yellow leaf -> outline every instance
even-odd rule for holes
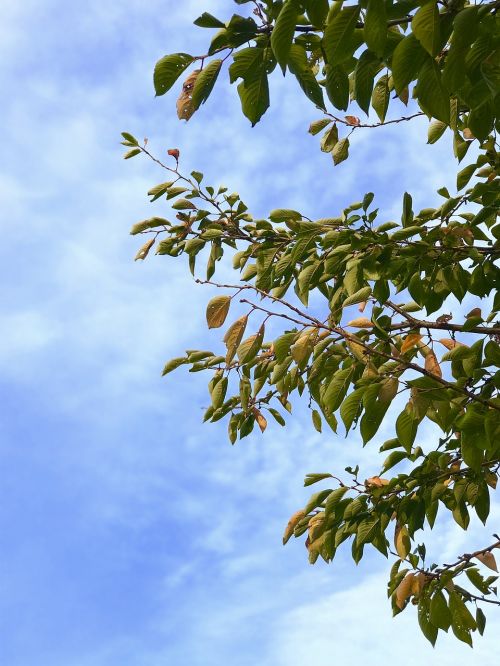
[[[405,353],[413,347],[419,343],[422,338],[422,335],[418,333],[409,333],[404,339],[401,348],[401,353]]]
[[[355,340],[355,336],[351,336],[347,341],[347,345],[351,350],[356,358],[362,362],[366,362],[366,354],[368,353],[364,346],[359,342],[359,343]]]
[[[318,513],[311,517],[308,524],[308,535],[310,544],[317,540],[323,531],[325,515],[324,513]]]
[[[373,327],[373,323],[370,319],[363,317],[359,318],[357,318],[347,323],[346,325],[358,328],[366,328]]]
[[[231,301],[230,296],[218,296],[211,299],[207,305],[206,318],[209,329],[214,328],[218,328],[222,326],[228,314]]]
[[[231,362],[235,355],[238,347],[242,340],[246,328],[248,317],[244,316],[234,322],[227,331],[224,336],[223,340],[227,348],[226,361],[227,365]]]
[[[258,425],[262,433],[266,430],[267,426],[267,421],[263,415],[258,409],[254,408],[253,413],[257,422]]]
[[[420,572],[414,576],[412,583],[411,589],[411,593],[418,598],[420,595],[427,582],[427,577],[424,572]]]
[[[134,259],[136,261],[140,259],[140,260],[144,260],[147,256],[150,250],[154,244],[155,243],[155,239],[150,239],[140,248],[136,255]]]
[[[410,551],[411,544],[408,531],[406,526],[401,526],[398,522],[396,525],[394,537],[394,544],[397,552],[400,558],[404,560]]]
[[[412,594],[412,589],[415,577],[413,573],[410,573],[401,581],[396,590],[396,604],[398,608],[403,609],[406,601]]]
[[[301,519],[306,515],[303,508],[292,515],[286,527],[283,537],[283,544],[287,543],[293,533],[295,528]]]
[[[368,488],[372,487],[373,488],[380,488],[385,486],[389,484],[389,480],[382,478],[378,476],[375,476],[370,478],[365,481],[365,486]]]
[[[481,554],[476,555],[476,557],[482,564],[496,572],[498,572],[496,561],[494,555],[490,552],[486,552]]]
[[[429,352],[425,358],[425,369],[429,372],[435,375],[435,376],[442,377],[441,369],[437,360],[436,356],[433,351],[429,351]]]
[[[463,344],[457,341],[452,339],[448,339],[444,338],[445,339],[439,339],[438,341],[449,350],[451,350],[458,346],[464,346]]]

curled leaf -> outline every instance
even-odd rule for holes
[[[397,588],[395,593],[396,597],[396,604],[399,609],[403,609],[406,601],[412,594],[412,589],[414,582],[415,577],[413,573],[409,573],[401,582]]]
[[[155,239],[150,239],[140,248],[136,255],[134,259],[136,261],[140,259],[140,260],[144,260],[147,256],[150,250],[153,246],[155,242]]]
[[[302,509],[292,515],[286,527],[283,537],[283,545],[285,545],[293,533],[295,528],[301,519],[306,515],[304,510]]]
[[[369,319],[365,317],[360,317],[362,318],[357,318],[353,320],[352,320],[345,325],[358,328],[366,328],[373,327],[373,322]]]
[[[498,572],[496,561],[494,556],[490,551],[478,554],[476,557],[482,564],[494,571]]]
[[[439,377],[442,377],[442,372],[439,364],[437,360],[436,356],[433,351],[429,351],[425,358],[425,369],[429,372]]]
[[[404,339],[400,349],[403,354],[419,343],[422,338],[422,335],[418,333],[409,333]]]

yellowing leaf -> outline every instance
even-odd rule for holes
[[[439,377],[442,377],[442,372],[439,364],[437,360],[436,356],[433,351],[429,351],[429,352],[425,358],[425,369],[429,372]]]
[[[310,543],[314,542],[320,535],[323,530],[323,525],[325,517],[325,513],[318,513],[311,517],[308,524],[308,534]]]
[[[451,350],[458,346],[462,345],[463,344],[455,340],[451,339],[443,338],[445,339],[439,339],[438,342],[439,342],[449,350]]]
[[[407,528],[397,523],[396,525],[394,537],[394,544],[397,552],[400,558],[404,560],[410,551],[411,544]]]
[[[285,545],[293,533],[295,528],[301,519],[306,515],[303,508],[292,515],[288,523],[283,536],[283,544]]]
[[[366,328],[373,327],[373,322],[369,319],[365,317],[361,317],[350,321],[345,325],[360,328]]]
[[[179,119],[189,120],[193,114],[195,110],[192,100],[192,92],[198,76],[201,70],[195,70],[188,76],[183,85],[182,91],[176,103],[177,113]]]
[[[370,478],[365,481],[365,486],[368,488],[380,488],[385,486],[389,484],[389,480],[382,478],[378,476],[375,476]]]
[[[267,421],[263,415],[259,410],[255,408],[253,411],[255,418],[260,429],[262,433],[266,430],[267,426]]]
[[[498,572],[496,561],[494,555],[490,552],[486,552],[481,554],[476,555],[476,559],[478,559],[482,564],[496,572]]]
[[[209,329],[222,327],[229,311],[231,300],[230,296],[218,296],[211,299],[207,305],[206,318]]]
[[[232,360],[236,353],[236,351],[242,340],[246,328],[248,317],[244,316],[234,322],[227,331],[223,339],[223,340],[227,347],[226,362],[228,365]]]
[[[418,333],[409,333],[404,339],[401,347],[401,351],[403,354],[419,343],[422,338],[422,335]]]
[[[473,309],[468,313],[467,312],[466,317],[467,319],[475,317],[481,317],[482,315],[481,308],[477,307]]]
[[[345,116],[345,121],[346,121],[348,125],[355,126],[359,126],[360,124],[360,120],[358,117],[350,115],[346,115],[348,116]]]
[[[398,586],[396,590],[396,604],[398,608],[403,609],[406,601],[412,594],[412,589],[415,577],[413,573],[409,573],[401,582]]]
[[[144,260],[147,256],[155,241],[154,239],[150,239],[140,248],[136,255],[134,259],[136,261],[140,259],[140,260]]]

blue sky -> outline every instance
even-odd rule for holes
[[[290,82],[274,76],[271,110],[253,131],[240,112],[235,90],[223,84],[187,125],[175,118],[175,94],[154,100],[151,78],[154,63],[162,55],[176,51],[203,52],[209,33],[190,25],[203,9],[227,17],[237,6],[227,0],[185,3],[129,0],[120,3],[4,0],[0,30],[0,82],[3,92],[0,190],[2,197],[0,395],[0,463],[3,481],[0,508],[0,664],[7,666],[220,666],[296,666],[378,658],[413,666],[421,661],[448,666],[465,657],[471,665],[493,660],[500,622],[491,612],[486,636],[473,651],[445,636],[434,651],[417,632],[412,610],[393,620],[384,592],[388,563],[371,554],[356,568],[347,553],[338,555],[333,565],[309,567],[302,542],[281,547],[281,535],[288,518],[310,495],[301,485],[306,472],[338,469],[359,462],[368,477],[380,469],[377,445],[391,431],[390,418],[375,442],[362,451],[356,434],[347,439],[313,432],[307,415],[300,411],[285,431],[271,424],[264,437],[256,433],[233,448],[227,442],[224,424],[202,425],[201,414],[207,400],[205,377],[181,372],[161,379],[163,362],[187,348],[217,347],[220,333],[205,331],[204,307],[212,292],[193,284],[184,262],[156,256],[134,264],[138,241],[127,234],[132,223],[165,209],[148,203],[146,190],[164,179],[154,166],[139,159],[124,163],[118,137],[123,130],[148,137],[153,150],[164,156],[167,148],[179,147],[185,168],[205,171],[207,181],[237,190],[259,217],[277,206],[297,208],[310,216],[334,215],[345,205],[372,189],[387,220],[397,215],[403,191],[413,192],[417,207],[432,205],[437,187],[453,184],[454,170],[448,138],[433,147],[425,146],[425,122],[356,134],[350,160],[336,169],[307,132],[308,123],[318,116]],[[455,526],[444,522],[430,540],[437,556],[446,558],[487,542],[500,513],[496,500],[487,531],[475,524],[467,537]]]

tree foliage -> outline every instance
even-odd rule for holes
[[[194,24],[216,31],[204,56],[179,53],[163,57],[154,68],[155,94],[163,96],[190,67],[177,102],[178,117],[188,120],[206,101],[223,74],[236,84],[243,112],[254,126],[269,107],[269,76],[276,67],[296,78],[300,90],[323,115],[309,129],[337,165],[348,158],[350,134],[363,128],[403,123],[423,114],[429,118],[428,143],[436,143],[445,132],[452,132],[454,155],[460,163],[473,145],[473,160],[457,172],[456,193],[440,188],[441,204],[414,212],[411,194],[403,195],[400,223],[381,219],[372,192],[328,219],[311,220],[302,212],[277,207],[266,219],[255,219],[238,195],[206,184],[201,172],[181,173],[177,148],[169,151],[176,165],[163,164],[130,134],[123,133],[128,158],[144,153],[169,172],[169,180],[150,189],[151,201],[166,197],[177,220],[154,217],[135,224],[131,233],[149,236],[135,258],[143,260],[154,246],[159,255],[186,256],[192,275],[203,257],[207,273],[196,281],[216,285],[222,293],[209,301],[206,314],[208,328],[226,328],[219,352],[191,351],[165,364],[164,375],[185,364],[191,372],[208,371],[211,402],[203,420],[227,419],[230,443],[249,435],[256,425],[264,433],[269,417],[284,426],[295,394],[308,403],[314,429],[359,430],[364,445],[374,439],[391,405],[403,406],[395,419],[393,437],[379,446],[384,458],[377,474],[363,481],[356,466],[346,468],[347,478],[327,472],[306,475],[305,486],[326,482],[333,487],[320,490],[288,522],[283,541],[304,535],[311,564],[319,557],[328,562],[350,541],[353,560],[359,562],[367,545],[394,559],[387,590],[395,614],[415,604],[421,632],[434,644],[439,631],[451,629],[458,639],[472,645],[471,633],[485,630],[484,606],[497,602],[494,552],[500,545],[500,538],[447,564],[429,563],[419,534],[447,512],[466,531],[474,514],[486,524],[500,469],[500,297],[498,293],[500,241],[497,135],[500,79],[498,1],[473,3],[462,0],[366,0],[332,3],[327,0],[235,1],[244,13],[218,19],[205,11]],[[213,282],[217,264],[228,251],[238,276],[233,285]],[[245,314],[226,325],[235,298],[246,307]],[[422,441],[422,429],[431,421],[437,434],[434,442]],[[281,333],[273,340],[265,334],[270,320],[281,323]],[[451,302],[474,303],[467,315],[457,306],[448,314]],[[371,116],[361,121],[357,109]]]

